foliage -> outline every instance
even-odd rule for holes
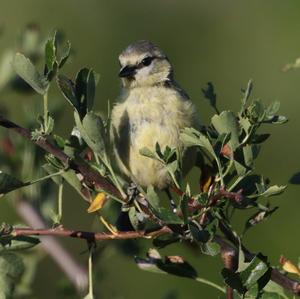
[[[31,166],[40,174],[42,168],[48,174],[36,180],[26,178],[24,182],[5,172],[0,172],[0,191],[2,195],[18,189],[38,183],[50,185],[61,190],[62,186],[67,183],[79,193],[82,198],[91,203],[88,213],[96,212],[102,222],[107,211],[104,206],[115,199],[118,213],[127,213],[132,230],[149,232],[162,227],[170,227],[171,233],[153,238],[153,246],[160,249],[174,243],[193,243],[203,254],[215,256],[221,253],[221,245],[218,241],[221,235],[237,249],[239,256],[237,269],[224,268],[221,272],[225,283],[235,290],[235,298],[286,298],[281,288],[270,282],[272,268],[267,258],[260,253],[254,256],[247,256],[242,243],[244,237],[248,230],[270,217],[278,208],[272,204],[272,197],[283,193],[286,186],[272,185],[268,179],[255,171],[255,162],[263,145],[271,135],[260,131],[267,126],[284,124],[288,119],[278,113],[280,105],[277,101],[267,106],[260,100],[250,98],[253,85],[251,80],[243,91],[240,111],[236,112],[228,110],[219,112],[216,92],[211,82],[203,91],[204,97],[208,99],[216,114],[212,116],[210,123],[199,130],[192,128],[185,128],[181,133],[180,137],[186,148],[193,147],[197,152],[197,161],[196,165],[201,173],[198,190],[191,190],[189,183],[184,184],[181,178],[182,161],[178,151],[171,147],[161,148],[158,143],[155,149],[141,148],[140,154],[160,162],[165,166],[173,181],[174,196],[177,205],[176,212],[162,202],[160,193],[151,186],[144,190],[139,185],[137,195],[128,201],[127,192],[130,183],[118,174],[113,163],[110,136],[110,115],[104,117],[93,110],[98,75],[94,70],[87,68],[80,69],[73,80],[61,72],[62,68],[68,60],[71,52],[70,42],[62,49],[56,32],[45,42],[44,57],[40,56],[39,61],[43,60],[43,72],[38,70],[35,63],[25,51],[14,56],[12,64],[15,71],[32,89],[43,97],[43,116],[38,117],[38,122],[31,130],[31,139],[35,142],[47,142],[68,156],[68,163],[63,163],[55,154],[36,152]],[[0,289],[11,296],[15,284],[24,271],[21,259],[12,251],[28,249],[38,244],[38,239],[29,236],[20,238],[14,234],[16,226],[3,225],[0,237],[2,248],[0,252],[1,283],[6,287]],[[136,264],[144,270],[171,274],[196,280],[216,288],[223,293],[223,288],[203,278],[199,278],[195,268],[179,256],[168,256],[163,260],[157,249],[150,249],[147,259],[135,257]],[[56,118],[55,113],[48,108],[48,90],[56,83],[65,101],[74,109],[74,127],[67,139],[54,132]],[[110,192],[101,185],[88,183],[73,166],[75,162],[95,171],[98,175],[115,188],[116,192]],[[254,215],[245,220],[245,226],[243,232],[239,234],[232,225],[233,213],[251,209]],[[62,190],[57,197],[57,212],[54,211],[52,202],[50,217],[54,226],[62,225]],[[15,175],[19,176],[18,169],[13,162],[7,166],[6,172],[15,171]],[[92,247],[89,243],[90,256],[89,263],[91,267]],[[93,298],[92,288],[85,298]],[[107,227],[115,233],[111,225],[106,223]],[[21,151],[25,152],[24,145],[20,143]]]

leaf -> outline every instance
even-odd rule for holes
[[[259,151],[259,147],[255,145],[246,144],[243,148],[244,161],[246,166],[251,167],[253,166],[253,163],[256,158],[257,158]]]
[[[65,76],[61,75],[58,75],[57,78],[57,84],[63,95],[66,99],[71,105],[72,107],[78,111],[79,111],[79,105],[78,101],[76,97],[75,90],[75,86],[73,82]]]
[[[45,59],[47,70],[47,75],[55,69],[55,65],[57,66],[56,54],[57,50],[56,39],[56,31],[54,34],[51,38],[47,40],[45,47]]]
[[[16,178],[8,174],[1,172],[0,173],[0,196],[1,196],[7,193],[22,187],[28,185],[27,183],[24,183],[19,180]]]
[[[268,217],[272,215],[278,208],[279,207],[274,207],[273,209],[261,210],[256,213],[250,217],[247,221],[245,225],[244,232],[249,229],[249,228],[254,226],[258,224],[264,220]]]
[[[62,68],[63,66],[66,62],[70,55],[71,49],[71,44],[68,40],[67,42],[67,46],[63,49],[61,54],[61,58],[59,62],[59,68]]]
[[[165,247],[171,244],[176,243],[180,240],[180,238],[179,236],[171,235],[163,235],[158,237],[153,240],[153,245],[158,248],[160,249]]]
[[[279,261],[284,271],[286,271],[286,272],[298,275],[300,278],[300,269],[293,263],[282,255],[280,258],[280,261]]]
[[[198,131],[193,128],[186,128],[184,129],[183,129],[180,135],[180,138],[184,144],[188,147],[193,146],[199,146],[205,149],[214,157],[216,157],[216,155],[212,146],[208,138],[204,135]]]
[[[2,246],[1,248],[0,246],[0,255],[1,253],[1,252],[14,251],[30,249],[40,243],[40,240],[37,238],[29,236],[21,236],[13,237],[7,236],[9,237],[0,237],[0,242]]]
[[[188,224],[188,219],[189,215],[188,206],[189,197],[184,193],[181,199],[180,204],[180,208],[182,213],[184,224]]]
[[[200,246],[202,253],[203,253],[210,256],[215,256],[219,254],[221,250],[220,245],[218,243],[209,241],[209,242],[204,243],[200,245]]]
[[[289,183],[294,184],[300,184],[300,172],[298,172],[294,174],[293,175],[289,180]]]
[[[106,197],[105,193],[101,192],[100,194],[99,192],[91,203],[87,211],[89,213],[95,212],[101,209],[105,203],[106,201]]]
[[[268,293],[272,293],[277,294],[280,296],[278,297],[274,297],[274,299],[276,298],[277,299],[283,298],[287,298],[284,292],[284,289],[279,285],[271,280],[266,284],[266,285],[263,290]],[[268,299],[268,297],[263,297],[263,299]],[[270,299],[272,298],[273,299],[273,297],[270,297]]]
[[[22,259],[17,255],[13,253],[9,252],[2,252],[0,255],[0,298],[13,298],[15,287],[16,285],[19,281],[25,269],[24,266]]]
[[[241,294],[245,294],[247,290],[254,288],[258,293],[267,284],[271,277],[271,269],[263,256],[259,255],[255,256],[248,264],[240,260],[244,259],[243,254],[242,257],[239,257],[239,270],[243,270],[240,272],[234,272],[226,268],[222,270],[222,276],[224,277],[226,284],[237,290]]]
[[[214,115],[211,121],[212,124],[219,134],[230,134],[231,138],[229,144],[233,151],[239,146],[239,131],[238,122],[236,117],[233,112],[229,111],[224,111],[219,115]]]
[[[215,93],[213,84],[210,82],[207,83],[207,88],[205,89],[204,87],[202,90],[204,96],[209,102],[211,106],[217,110],[216,108],[216,104],[217,98],[216,93]]]
[[[140,269],[152,272],[159,273],[166,273],[182,277],[190,278],[194,279],[197,278],[197,272],[190,264],[183,260],[183,258],[179,256],[166,256],[163,261],[159,254],[155,249],[151,249],[148,253],[148,258],[145,259],[141,258],[135,257],[135,261]]]
[[[13,67],[18,75],[25,81],[37,92],[43,95],[47,91],[49,82],[48,82],[46,78],[37,71],[35,67],[30,60],[20,53],[17,53],[14,58],[12,64]]]
[[[251,261],[248,265],[246,269],[240,273],[240,275],[243,285],[248,289],[258,282],[258,280],[264,276],[264,274],[266,274],[269,269],[269,268],[268,264],[257,255]]]
[[[183,223],[182,219],[178,216],[171,210],[161,206],[159,197],[158,196],[153,187],[154,186],[148,186],[146,196],[146,198],[149,203],[151,207],[150,207],[153,213],[160,219],[166,223],[171,224],[181,224]]]
[[[105,130],[103,122],[100,116],[99,116],[92,112],[88,112],[85,116],[82,122],[81,122],[79,114],[75,111],[74,115],[75,117],[75,121],[76,125],[80,132],[81,136],[90,148],[96,153],[100,155],[102,155],[105,151],[105,144],[104,140]]]
[[[259,195],[261,196],[268,197],[278,195],[282,193],[283,193],[287,186],[282,186],[274,185],[270,187],[265,191],[261,194]]]
[[[244,92],[244,97],[242,99],[242,112],[243,112],[248,100],[249,100],[253,87],[253,81],[251,80],[249,80],[247,86],[246,90]]]
[[[87,99],[87,110],[90,111],[91,111],[93,107],[95,94],[96,86],[96,80],[94,75],[94,71],[92,70],[90,70],[88,74],[87,81],[86,95]]]
[[[156,159],[156,157],[155,153],[148,148],[146,147],[144,147],[140,149],[139,152],[142,155],[146,157],[153,158],[151,159]]]
[[[86,68],[82,68],[77,74],[75,82],[76,96],[80,106],[80,111],[81,111],[80,115],[83,117],[84,116],[86,112],[91,111],[93,107],[94,98],[95,94],[96,78],[94,71]]]

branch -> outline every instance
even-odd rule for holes
[[[105,178],[101,176],[98,172],[94,170],[85,162],[72,159],[57,147],[49,142],[46,138],[41,138],[37,140],[33,140],[31,136],[31,131],[16,124],[7,119],[0,114],[0,126],[4,127],[13,131],[20,135],[26,139],[32,142],[47,152],[54,156],[67,166],[83,175],[85,183],[89,186],[95,186],[102,189],[108,193],[122,200],[124,200],[121,195],[117,188],[113,185]]]
[[[49,254],[62,270],[74,285],[77,290],[81,291],[86,289],[88,281],[87,278],[87,272],[84,267],[82,267],[58,241],[57,239],[52,236],[45,236],[40,239],[44,250]],[[44,222],[40,216],[30,203],[25,200],[21,199],[16,201],[16,209],[19,215],[33,228],[38,227],[43,227],[45,226]]]
[[[149,239],[163,235],[168,234],[172,234],[173,232],[169,227],[164,226],[159,229],[154,231],[149,232],[143,231],[133,231],[119,232],[113,233],[80,231],[76,230],[70,230],[62,228],[48,229],[15,228],[8,234],[15,236],[30,236],[34,235],[41,236],[45,236],[45,235],[76,238],[83,239],[87,240],[89,242],[93,242],[99,240],[121,240],[143,238]],[[300,296],[300,282],[299,282],[288,277],[281,273],[276,269],[272,268],[271,280],[278,284],[288,291],[296,295]],[[229,257],[229,263],[233,263],[231,257],[238,255],[237,249],[224,240],[220,236],[216,236],[215,241],[221,246],[221,250],[225,263],[227,263]],[[252,259],[255,255],[247,251],[245,255],[247,259]],[[228,266],[236,267],[234,265],[228,264]]]
[[[143,238],[150,239],[164,234],[168,234],[172,233],[172,230],[166,226],[165,226],[157,230],[149,232],[143,231],[128,231],[112,233],[98,232],[90,232],[86,231],[70,230],[62,228],[44,229],[20,228],[14,228],[10,234],[13,236],[27,236],[31,235],[42,236],[48,235],[49,236],[55,236],[76,238],[88,240],[86,241],[91,242],[102,240],[113,240],[111,239],[120,240],[130,239]]]

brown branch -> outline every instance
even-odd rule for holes
[[[38,140],[32,140],[30,130],[23,128],[0,115],[0,126],[4,127],[13,131],[35,144],[47,152],[53,155],[67,166],[83,175],[86,184],[90,186],[95,186],[102,189],[108,193],[113,195],[119,199],[124,200],[116,187],[109,182],[96,171],[90,168],[88,164],[77,160],[73,160],[58,148],[49,142],[45,137]],[[173,233],[169,227],[164,226],[158,230],[150,232],[140,231],[117,232],[113,234],[109,233],[99,233],[62,229],[42,229],[20,228],[14,228],[12,235],[17,236],[35,235],[42,236],[58,236],[84,239],[88,241],[120,239],[151,238],[165,234]],[[272,274],[271,279],[285,289],[296,295],[300,296],[300,283],[283,275],[276,269],[272,269]],[[224,197],[233,200],[238,201],[242,200],[240,192],[232,193],[220,189],[220,193],[212,200],[212,204],[215,204],[220,198]],[[219,237],[216,237],[216,241],[222,246],[227,246],[233,250],[237,250]],[[247,252],[245,254],[247,258],[255,256],[251,253]],[[198,210],[201,206],[193,207],[193,208]]]
[[[84,239],[90,242],[93,242],[99,240],[121,240],[143,238],[152,238],[167,234],[172,234],[173,232],[169,227],[165,226],[157,230],[149,232],[143,231],[132,231],[111,233],[97,232],[91,232],[74,230],[70,230],[62,228],[48,229],[15,228],[9,233],[13,236],[31,236],[29,235],[44,236],[46,235],[55,236],[77,238]],[[296,295],[300,296],[300,282],[292,279],[282,274],[276,269],[272,269],[271,279],[288,291]],[[231,257],[236,257],[238,254],[237,249],[224,240],[220,236],[216,236],[215,241],[221,246],[221,250],[225,264],[225,266],[236,268],[236,261]],[[250,260],[256,255],[247,251],[245,253],[245,257]]]
[[[46,229],[17,228],[14,228],[10,234],[13,236],[26,236],[30,235],[43,236],[48,235],[52,236],[67,237],[75,238],[84,239],[91,242],[102,240],[113,240],[111,239],[120,240],[142,238],[151,238],[165,234],[173,233],[171,229],[165,226],[157,230],[149,232],[143,231],[133,231],[117,232],[113,234],[112,233],[98,232],[94,232],[71,230],[62,228]]]
[[[86,269],[76,261],[66,249],[59,243],[57,239],[52,236],[44,236],[40,238],[43,248],[52,258],[62,270],[78,291],[86,290],[88,284],[87,273]],[[27,224],[34,228],[38,228],[45,227],[45,223],[38,213],[34,208],[31,203],[23,199],[18,199],[15,206],[18,213],[24,220]]]
[[[49,142],[46,138],[41,138],[37,140],[33,140],[31,136],[31,131],[16,124],[7,119],[0,114],[0,126],[4,127],[13,131],[22,136],[26,139],[32,142],[47,152],[54,156],[67,166],[83,175],[85,183],[89,186],[95,186],[102,189],[108,193],[122,200],[124,200],[121,195],[117,188],[109,182],[96,171],[91,168],[88,164],[83,161],[73,160],[67,155],[57,147]]]

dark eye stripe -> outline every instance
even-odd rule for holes
[[[153,57],[145,57],[141,62],[142,65],[145,66],[149,66],[153,60],[155,58]]]

